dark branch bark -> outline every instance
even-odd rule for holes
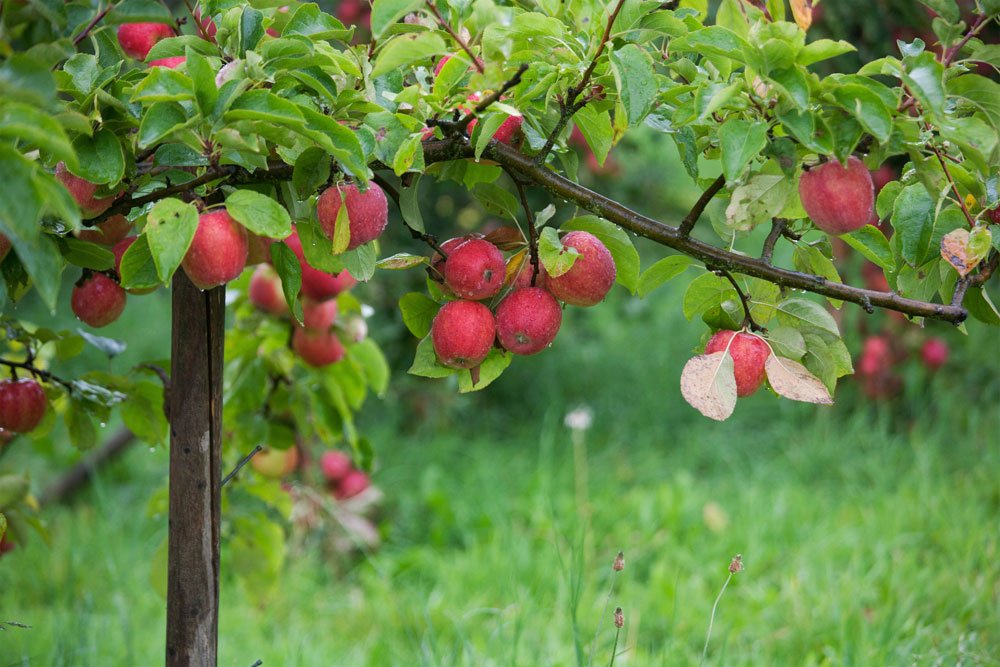
[[[678,229],[679,233],[684,237],[688,236],[709,203],[714,197],[725,185],[725,179],[723,175],[719,175],[703,193],[687,215],[681,222]]]
[[[257,445],[251,452],[238,462],[236,466],[226,476],[221,482],[221,486],[224,486],[235,477],[244,466],[257,454],[263,450],[262,445]]]
[[[68,498],[86,484],[99,468],[125,451],[135,441],[135,437],[128,429],[124,428],[114,433],[100,448],[95,450],[82,461],[78,463],[45,489],[40,496],[39,502],[44,505],[61,502]]]
[[[508,172],[518,192],[519,198],[526,217],[526,224],[528,225],[530,262],[532,267],[532,274],[530,282],[530,286],[535,287],[540,265],[538,253],[538,244],[537,231],[535,225],[535,220],[526,196],[524,185],[518,178]]]

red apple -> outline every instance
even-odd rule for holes
[[[148,67],[155,67],[159,66],[173,69],[183,64],[187,59],[183,56],[175,56],[173,57],[169,57],[153,60],[148,63]]]
[[[863,348],[857,370],[860,375],[872,376],[883,373],[891,368],[893,355],[888,339],[882,336],[870,336],[864,341]]]
[[[255,269],[248,286],[248,300],[259,309],[270,314],[280,316],[288,313],[289,308],[283,293],[281,280],[275,270],[268,265],[261,264]]]
[[[13,433],[27,433],[35,429],[44,417],[47,404],[46,396],[40,385],[33,379],[24,378],[19,380],[8,379],[0,380],[0,428]]]
[[[705,349],[705,354],[710,354],[728,349],[729,353],[733,359],[738,397],[746,397],[756,392],[763,383],[765,376],[765,363],[771,352],[766,342],[756,335],[747,333],[723,330],[716,333],[709,341]]]
[[[335,482],[344,478],[353,468],[351,458],[339,450],[328,450],[321,455],[320,461],[320,465],[323,475],[328,481]]]
[[[118,40],[124,52],[129,56],[138,60],[144,60],[154,45],[160,40],[174,36],[174,31],[170,25],[154,23],[129,23],[120,25],[118,29]]]
[[[270,248],[276,239],[260,236],[249,231],[247,232],[248,240],[248,249],[247,266],[271,262]]]
[[[370,486],[370,480],[367,474],[359,470],[354,469],[347,473],[339,482],[334,489],[334,496],[339,500],[345,500],[351,498],[360,494]]]
[[[465,299],[476,300],[486,299],[498,293],[504,283],[506,266],[503,255],[495,245],[483,239],[472,239],[460,244],[450,252],[443,248],[448,254],[444,267],[445,284],[456,295]]]
[[[314,268],[307,263],[299,236],[294,230],[292,234],[283,241],[292,250],[299,260],[302,274],[302,283],[301,294],[305,297],[318,301],[324,301],[332,298],[354,286],[356,281],[349,272],[343,271],[338,274],[330,274]]]
[[[307,298],[303,300],[303,324],[307,329],[326,330],[332,326],[337,317],[338,310],[337,301],[334,299],[323,301],[317,301]]]
[[[470,369],[476,367],[485,359],[493,345],[496,333],[494,317],[490,310],[482,304],[475,301],[460,300],[447,303],[439,310],[432,323],[431,336],[434,349],[441,363],[446,366],[459,369]]]
[[[335,332],[328,330],[314,330],[301,327],[295,327],[292,340],[292,347],[296,354],[308,365],[318,368],[342,361],[346,350]]]
[[[947,343],[940,338],[935,337],[925,341],[921,348],[921,358],[925,366],[931,370],[937,370],[943,366],[947,361],[949,357],[949,349]]]
[[[246,229],[233,219],[225,209],[217,209],[200,215],[196,232],[181,265],[190,280],[200,289],[204,290],[223,285],[239,276],[246,264],[248,253],[248,242]]]
[[[71,297],[71,307],[75,315],[85,323],[92,327],[98,328],[103,327],[117,320],[125,308],[126,302],[126,293],[117,282],[101,273],[92,273],[74,287]]]
[[[328,187],[321,195],[317,203],[317,217],[326,235],[330,238],[334,238],[337,218],[342,206],[346,202],[347,213],[349,221],[350,238],[347,248],[352,249],[376,239],[382,234],[386,227],[388,219],[388,206],[385,194],[377,184],[371,183],[366,191],[361,192],[354,183]]]
[[[874,184],[870,173],[861,160],[851,155],[846,168],[836,161],[829,161],[802,173],[799,184],[799,193],[802,204],[813,223],[820,229],[830,235],[842,235],[859,229],[872,221],[874,214]]]
[[[0,263],[6,258],[10,251],[12,247],[10,240],[4,235],[0,234]]]
[[[575,261],[569,271],[559,276],[548,275],[547,287],[555,297],[568,304],[580,306],[593,306],[602,301],[610,290],[616,278],[616,267],[613,259],[606,246],[595,236],[585,231],[572,231],[562,239],[563,246],[577,249],[580,255]]]
[[[520,355],[531,355],[539,352],[551,344],[558,332],[561,324],[562,312],[560,305],[548,291],[538,287],[528,287],[514,290],[499,305],[496,312],[496,323],[498,338],[505,349]]]
[[[88,228],[82,229],[74,234],[81,240],[109,246],[114,246],[127,236],[132,229],[132,225],[124,215],[114,215],[103,222]]]
[[[69,172],[64,162],[59,162],[56,167],[55,176],[68,190],[81,209],[81,214],[84,219],[94,218],[108,209],[116,198],[116,194],[96,199],[94,195],[98,188],[98,185],[85,180]]]
[[[531,283],[534,272],[534,268],[531,263],[530,256],[525,255],[520,267],[510,283],[514,289],[532,287]],[[548,274],[543,264],[539,261],[537,274],[534,287],[547,288]]]

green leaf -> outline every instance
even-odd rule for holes
[[[129,247],[122,258],[120,268],[122,288],[142,290],[158,287],[160,281],[150,249],[146,234],[141,234]]]
[[[372,35],[376,40],[381,39],[390,27],[405,15],[423,6],[423,0],[373,0],[371,14],[371,29]]]
[[[688,320],[692,320],[696,316],[719,306],[728,299],[738,299],[738,295],[730,283],[724,278],[710,272],[702,275],[692,281],[686,290],[683,301],[683,313]]]
[[[844,54],[857,50],[850,42],[842,41],[834,41],[829,39],[820,39],[806,45],[800,50],[796,59],[797,65],[806,66]]]
[[[399,194],[400,198],[399,204],[401,215],[408,226],[412,229],[420,233],[425,233],[425,227],[420,210],[419,190],[420,178],[419,174],[412,178],[408,187],[402,187]]]
[[[88,450],[96,446],[97,432],[92,419],[86,410],[77,401],[70,401],[64,417],[70,440],[74,446],[81,450]]]
[[[889,140],[893,126],[893,119],[892,110],[886,106],[880,97],[866,88],[859,85],[842,85],[833,90],[835,99],[840,106],[853,115],[864,128],[880,142],[884,143]]]
[[[9,507],[21,501],[27,495],[30,485],[27,476],[20,474],[8,474],[0,476],[0,507]]]
[[[20,141],[24,144],[35,146],[59,160],[63,161],[71,168],[77,168],[77,158],[72,146],[61,125],[51,117],[43,113],[36,107],[16,102],[7,102],[0,110],[0,136]]]
[[[280,125],[298,128],[304,127],[305,120],[298,106],[266,90],[255,89],[245,92],[233,101],[228,110],[224,115],[225,121],[238,120],[260,120]],[[174,71],[158,68],[164,71]]]
[[[840,238],[870,261],[878,265],[884,270],[892,270],[895,266],[895,261],[889,241],[879,229],[872,225],[867,225],[857,230],[841,236]]]
[[[119,340],[92,334],[82,329],[76,329],[79,336],[90,345],[104,354],[110,359],[116,357],[127,349],[127,344]],[[95,391],[93,386],[88,386],[87,389],[93,396],[93,400],[108,402],[116,402],[115,398],[107,396],[101,390]]]
[[[767,145],[767,124],[760,121],[751,121],[734,118],[729,118],[718,130],[722,160],[723,172],[727,181],[735,181],[739,179],[745,168]]]
[[[124,402],[120,409],[124,425],[141,440],[152,445],[166,445],[169,427],[163,412],[163,387],[157,383],[143,381],[135,384],[129,393],[129,400]]]
[[[263,26],[263,15],[260,11],[249,6],[244,6],[242,12],[238,28],[239,41],[238,56],[242,58],[246,56],[246,52],[254,49],[265,34],[265,30]]]
[[[373,339],[368,338],[349,348],[349,353],[360,365],[367,381],[372,390],[381,398],[385,396],[390,376],[390,370],[387,360],[379,347]]]
[[[397,253],[397,254],[381,259],[376,262],[376,267],[380,269],[391,270],[403,270],[429,263],[429,258],[423,255],[415,255],[407,253]]]
[[[457,370],[441,365],[438,361],[433,348],[433,344],[429,335],[426,335],[417,346],[413,363],[407,372],[410,374],[423,377],[434,378],[446,377],[455,374]]]
[[[66,247],[63,253],[67,261],[77,266],[97,271],[105,271],[114,267],[114,256],[110,250],[104,246],[70,237],[65,237],[59,241]]]
[[[811,113],[802,113],[794,109],[784,110],[778,109],[777,116],[786,130],[797,140],[810,150],[823,155],[832,154],[834,145],[832,133],[822,118]]]
[[[730,202],[725,211],[727,225],[734,230],[747,231],[760,224],[769,221],[781,212],[794,189],[793,183],[783,175],[757,174],[734,190]]]
[[[986,291],[979,285],[968,290],[963,301],[963,305],[974,318],[989,325],[1000,325],[1000,312]]]
[[[439,32],[423,32],[421,33],[407,33],[393,37],[381,45],[373,66],[371,76],[378,77],[395,70],[404,68],[416,62],[426,60],[435,55],[446,53],[448,48]]]
[[[342,202],[337,211],[332,242],[332,250],[333,254],[338,255],[346,251],[350,243],[350,223],[348,207]]]
[[[130,23],[172,23],[173,19],[169,10],[164,4],[155,0],[126,0],[113,7],[103,21],[110,25]]]
[[[775,305],[778,321],[784,325],[796,328],[814,327],[830,333],[839,336],[839,331],[833,316],[818,303],[799,297],[791,297]]]
[[[294,164],[292,182],[298,194],[304,198],[313,194],[325,183],[329,180],[331,170],[330,157],[325,151],[318,147],[310,146],[299,155]]]
[[[467,393],[484,389],[497,379],[510,364],[514,355],[495,348],[490,351],[487,357],[478,368],[478,377],[474,384],[472,371],[458,371],[458,377],[459,393]]]
[[[805,71],[795,66],[771,72],[768,79],[775,83],[793,105],[800,110],[805,111],[809,104],[809,87]]]
[[[953,0],[920,0],[920,2],[932,10],[937,14],[947,21],[953,23],[957,23],[961,17],[957,3]]]
[[[153,260],[161,283],[167,285],[176,270],[180,265],[190,245],[198,226],[199,213],[194,205],[172,198],[167,198],[156,203],[148,213],[145,233]]]
[[[583,216],[569,220],[561,226],[561,231],[574,231],[578,230],[588,232],[598,238],[610,251],[616,267],[616,281],[634,294],[638,285],[640,262],[639,256],[627,233],[616,225],[602,218],[594,216]]]
[[[225,202],[226,211],[238,222],[255,234],[269,238],[282,239],[290,235],[292,231],[290,216],[283,206],[274,199],[249,189],[241,189],[233,192],[228,195]]]
[[[403,296],[399,301],[399,306],[406,328],[416,337],[422,339],[428,336],[433,320],[441,306],[423,293],[411,292]]]
[[[654,290],[666,282],[681,274],[695,262],[687,255],[674,255],[659,260],[642,273],[638,283],[636,292],[640,298],[644,298]]]
[[[324,12],[314,3],[300,5],[282,31],[282,37],[289,37],[293,35],[303,35],[314,41],[336,39],[344,41],[349,41],[353,31],[329,14]]]
[[[173,69],[162,67],[156,67],[149,70],[145,77],[135,88],[131,98],[132,102],[148,103],[170,101],[182,101],[195,99],[193,83],[190,78]]]
[[[0,97],[6,100],[16,100],[38,107],[48,107],[55,102],[57,90],[55,80],[49,66],[28,55],[15,53],[0,64]]]
[[[551,227],[546,227],[541,230],[538,242],[538,248],[539,258],[549,275],[553,277],[561,276],[570,270],[580,254],[575,248],[563,246],[557,231]]]
[[[158,102],[149,107],[142,117],[139,130],[139,147],[144,148],[154,145],[162,140],[173,131],[184,127],[188,120],[185,110],[181,105],[175,102]]]
[[[614,133],[610,116],[608,111],[599,112],[587,104],[574,115],[573,120],[583,135],[599,164],[603,165],[612,146]]]
[[[125,163],[123,148],[116,134],[105,127],[90,137],[81,134],[74,140],[73,145],[78,156],[79,166],[74,174],[92,183],[103,184],[116,184],[124,177]]]
[[[941,238],[951,230],[965,226],[967,222],[960,210],[954,207],[947,208],[938,213],[933,199],[921,184],[914,184],[904,188],[895,201],[893,210],[892,223],[901,240],[900,246],[902,258],[912,266],[918,266],[938,255]]]
[[[344,267],[341,257],[332,254],[332,244],[318,224],[299,220],[296,224],[296,230],[301,241],[304,255],[308,265],[319,270],[330,273],[339,273]]]
[[[611,52],[610,61],[621,103],[625,110],[629,127],[636,127],[650,111],[658,93],[656,76],[650,56],[635,44],[628,44],[622,48]]]
[[[980,75],[967,74],[948,81],[948,92],[966,104],[981,112],[992,126],[996,132],[1000,132],[1000,84]]]
[[[374,245],[374,243],[367,243],[352,250],[343,253],[342,257],[345,269],[349,271],[352,276],[361,282],[367,282],[374,274],[377,257]]]
[[[806,354],[806,344],[802,333],[797,329],[785,326],[775,326],[768,329],[766,339],[771,345],[775,353],[783,357],[799,360]]]
[[[933,53],[926,51],[915,57],[908,57],[904,59],[904,69],[902,73],[902,79],[914,96],[925,110],[939,116],[943,116],[945,99],[944,86],[944,66],[937,61]]]
[[[295,253],[284,243],[272,243],[270,247],[271,262],[280,277],[284,296],[297,322],[302,323],[303,319],[302,305],[298,298],[302,282],[302,268]]]
[[[342,166],[346,172],[353,176],[361,183],[367,183],[369,173],[364,151],[356,133],[333,119],[307,107],[297,107],[307,122],[307,128],[313,131],[318,132],[328,139],[329,144],[324,146]],[[422,153],[420,159],[422,165]]]
[[[186,70],[193,83],[195,95],[199,108],[203,117],[208,118],[214,110],[218,97],[218,90],[215,80],[216,74],[208,60],[195,49],[189,46],[185,52],[185,64]]]
[[[816,247],[807,243],[796,243],[793,253],[793,264],[797,270],[825,278],[829,282],[841,284],[842,280],[833,262]],[[837,308],[842,307],[842,301],[830,298],[831,303]]]

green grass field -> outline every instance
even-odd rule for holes
[[[701,327],[677,321],[676,293],[640,305],[620,298],[599,310],[570,312],[554,351],[516,364],[494,387],[480,395],[458,398],[445,388],[409,378],[385,402],[371,401],[362,420],[380,455],[375,480],[387,495],[379,524],[386,539],[380,551],[345,564],[325,560],[316,548],[292,549],[279,590],[262,605],[231,576],[222,578],[221,665],[247,667],[259,658],[266,665],[608,665],[615,635],[610,611],[619,604],[625,615],[617,665],[698,665],[712,608],[734,554],[742,553],[747,568],[733,578],[718,607],[706,665],[1000,665],[1000,413],[995,404],[997,373],[962,336],[952,338],[960,359],[931,381],[916,368],[905,407],[866,406],[849,385],[842,388],[832,410],[792,404],[762,393],[742,403],[727,424],[710,423],[681,402],[677,385],[679,368],[697,342]],[[36,540],[0,559],[0,619],[31,625],[0,632],[0,665],[153,665],[163,662],[164,603],[150,583],[150,564],[165,532],[165,519],[145,512],[150,496],[162,481],[167,452],[137,446],[70,505],[46,510],[53,547]],[[594,422],[576,448],[563,416],[581,403],[593,410]],[[613,557],[620,548],[627,559],[606,609]],[[37,469],[38,481],[59,471]]]

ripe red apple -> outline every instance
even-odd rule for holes
[[[248,253],[248,242],[246,229],[233,219],[225,209],[217,209],[200,215],[196,232],[182,263],[182,267],[189,278],[198,288],[203,290],[222,285],[239,276],[246,264]]]
[[[765,363],[771,351],[766,342],[758,336],[748,333],[723,330],[716,333],[709,341],[705,349],[706,355],[725,350],[728,345],[728,351],[733,359],[738,397],[746,397],[756,392],[763,383],[765,376]]]
[[[346,202],[347,214],[349,219],[350,237],[347,249],[353,249],[378,238],[385,230],[388,220],[388,206],[385,194],[377,184],[371,182],[366,192],[361,192],[354,183],[328,187],[320,196],[317,205],[317,217],[326,235],[330,238],[334,238],[337,217],[342,205]]]
[[[861,160],[851,155],[846,168],[836,161],[829,161],[802,173],[799,184],[799,193],[801,201],[812,222],[820,229],[830,235],[840,235],[854,231],[871,222],[874,214],[874,184],[870,173]]]
[[[560,305],[548,291],[538,287],[528,287],[514,290],[499,305],[496,312],[496,324],[498,337],[504,348],[516,354],[523,355],[536,354],[550,345],[558,333],[561,323],[562,313]]]
[[[247,266],[271,262],[270,247],[276,239],[260,236],[253,233],[248,230],[247,234],[248,238],[248,249]]]
[[[882,336],[869,336],[864,342],[862,352],[858,366],[858,374],[868,376],[873,376],[887,371],[892,365],[892,350],[888,339]]]
[[[202,30],[198,32],[200,36],[203,32],[210,42],[215,43],[216,39],[217,27],[211,17],[202,18],[200,8],[196,8],[194,11],[194,17],[196,21],[200,21]]]
[[[947,361],[949,357],[949,348],[946,342],[940,338],[933,337],[924,342],[921,348],[921,359],[926,367],[932,370],[937,370],[943,366]]]
[[[40,385],[33,379],[23,378],[19,380],[8,379],[0,380],[0,428],[13,433],[27,433],[36,428],[43,418],[45,414],[47,403],[46,397]]]
[[[453,56],[449,54],[441,57],[435,65],[433,73],[436,78],[440,73],[442,69],[445,65]]]
[[[568,272],[558,276],[549,275],[547,279],[547,287],[555,297],[568,304],[580,306],[593,306],[602,301],[610,290],[616,278],[616,267],[611,254],[606,247],[596,236],[584,231],[572,231],[562,239],[563,246],[575,248],[580,254]]]
[[[353,467],[351,458],[344,453],[338,450],[328,450],[321,455],[320,462],[320,466],[325,479],[331,482],[336,482],[346,477]]]
[[[121,46],[126,55],[139,60],[144,60],[154,45],[160,40],[174,36],[174,32],[170,25],[155,23],[129,23],[120,25],[118,31],[118,39]]]
[[[75,233],[76,237],[84,241],[110,246],[114,246],[127,236],[132,229],[132,225],[124,215],[114,215],[103,222],[88,228],[83,229]]]
[[[495,321],[493,315],[487,307],[475,301],[458,300],[446,303],[438,312],[432,323],[431,336],[434,349],[441,363],[446,366],[458,369],[470,369],[476,367],[485,359],[493,345],[495,337]]]
[[[469,235],[467,236],[457,237],[449,239],[440,244],[440,248],[448,257],[457,248],[472,238],[483,238],[478,235]],[[431,260],[431,267],[443,280],[446,258],[435,251],[432,255]]]
[[[183,56],[176,56],[172,57],[169,57],[158,59],[151,61],[146,65],[149,67],[165,67],[170,69],[174,69],[184,63],[187,59]]]
[[[82,218],[87,219],[94,218],[108,209],[116,198],[116,194],[96,199],[94,195],[98,188],[97,184],[92,183],[70,173],[63,162],[59,162],[55,170],[55,176],[67,189],[77,203],[81,210]]]
[[[288,313],[289,307],[282,290],[282,283],[276,271],[268,265],[261,264],[255,269],[248,286],[248,300],[259,309],[267,313],[279,316]]]
[[[104,327],[118,319],[126,306],[126,294],[119,284],[102,273],[92,273],[74,287],[71,297],[71,307],[75,315],[85,323],[94,328]]]
[[[353,287],[357,282],[347,270],[337,274],[330,274],[314,268],[307,263],[299,236],[296,231],[283,240],[299,259],[302,276],[302,283],[301,294],[305,297],[319,301],[328,300]]]
[[[360,494],[370,486],[370,480],[367,474],[359,470],[354,469],[348,472],[339,482],[334,489],[334,496],[339,500],[345,500],[351,498]]]
[[[1000,225],[1000,207],[996,207],[998,208],[989,209],[986,213],[988,220],[994,224]]]
[[[317,301],[307,298],[303,300],[303,324],[307,329],[322,330],[327,330],[332,326],[337,317],[338,310],[337,301],[334,299],[323,301]]]
[[[492,139],[504,144],[511,145],[518,132],[520,131],[523,121],[523,117],[512,115],[505,119],[494,133]],[[478,123],[478,119],[473,119],[469,124],[467,130],[469,136],[472,136],[474,129]]]
[[[342,361],[346,350],[335,332],[328,330],[317,330],[295,327],[292,340],[292,347],[296,354],[308,365],[318,368]]]
[[[472,239],[460,244],[448,254],[444,267],[445,284],[456,295],[465,299],[478,300],[488,298],[498,293],[504,283],[506,266],[503,255],[495,245],[483,239]]]
[[[250,463],[257,472],[264,477],[272,479],[279,479],[291,473],[298,467],[299,459],[298,448],[293,446],[285,450],[266,448],[251,458]]]

